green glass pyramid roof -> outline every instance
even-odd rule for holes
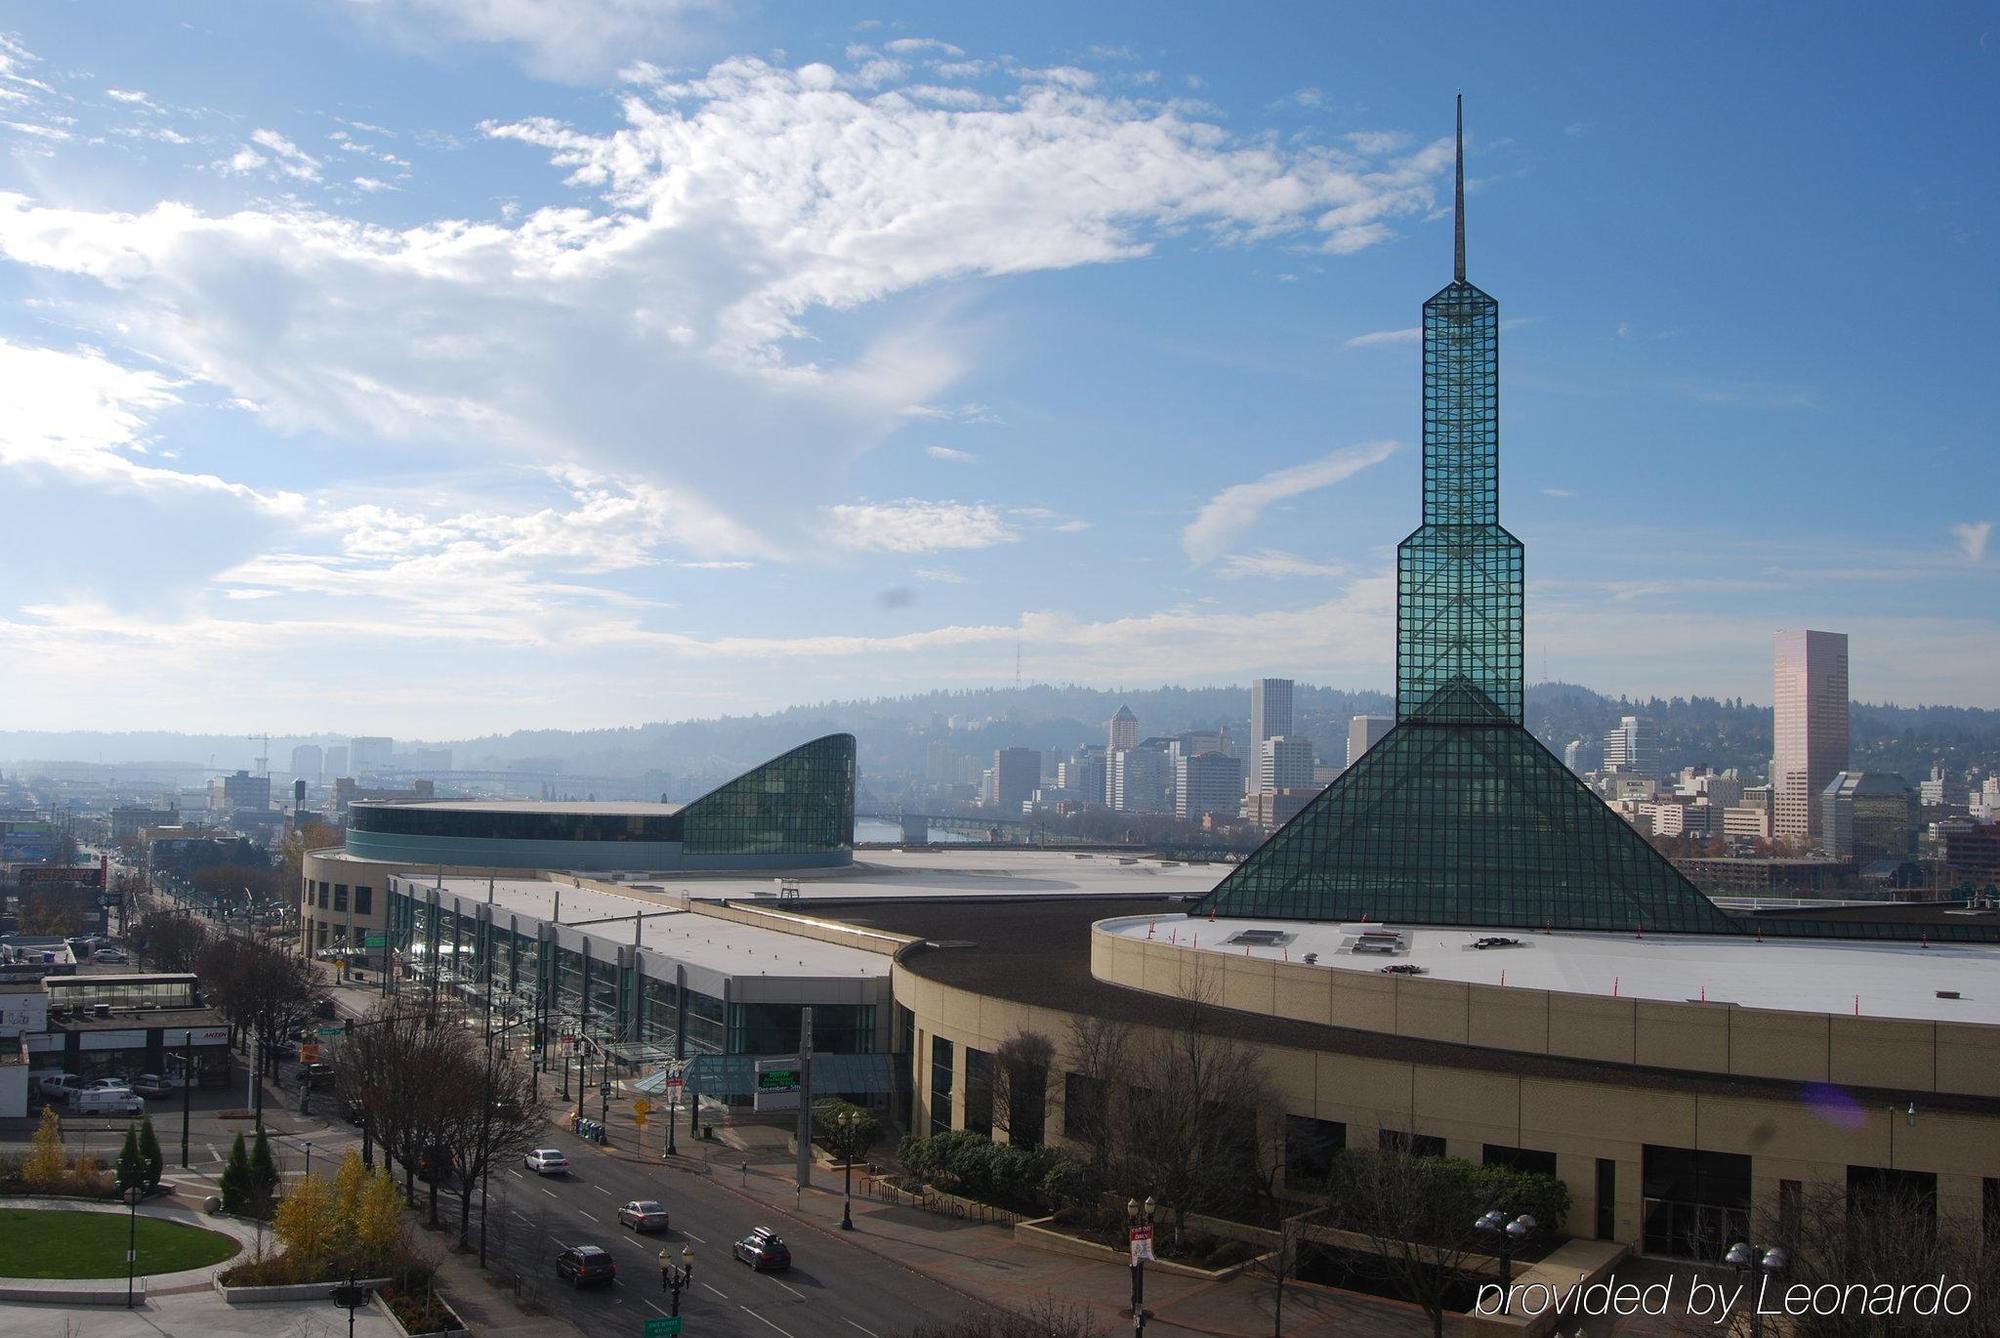
[[[1624,820],[1478,689],[1463,681],[1447,686],[1396,727],[1218,885],[1196,909],[1229,916],[1529,928],[1735,932],[1737,927]]]

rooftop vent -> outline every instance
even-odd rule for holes
[[[1940,999],[1957,1000],[1962,998],[1961,992],[1956,990],[1937,990],[1936,997]]]
[[[1266,947],[1288,945],[1295,937],[1294,933],[1273,929],[1247,929],[1239,932],[1224,942],[1228,945],[1261,946]]]

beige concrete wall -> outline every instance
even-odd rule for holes
[[[1648,1144],[1750,1155],[1752,1159],[1754,1210],[1775,1215],[1780,1180],[1844,1186],[1849,1165],[1889,1166],[1938,1174],[1941,1212],[1977,1221],[1982,1177],[1999,1172],[2000,1116],[1927,1112],[1919,1094],[1914,1125],[1906,1108],[1865,1110],[1843,1120],[1788,1099],[1709,1095],[1630,1085],[1608,1066],[1600,1080],[1559,1079],[1334,1053],[1289,1044],[1259,1047],[1283,1113],[1342,1122],[1349,1146],[1375,1146],[1383,1129],[1443,1136],[1450,1154],[1478,1162],[1487,1143],[1552,1152],[1573,1199],[1566,1231],[1581,1238],[1595,1235],[1598,1159],[1615,1163],[1614,1239],[1636,1246],[1643,1231],[1643,1150]],[[1348,1015],[1399,1011],[1412,1028],[1449,1029],[1454,1008],[1463,1008],[1471,1041],[1542,1053],[1556,1045],[1653,1065],[1724,1070],[1744,1062],[1744,1036],[1753,1037],[1757,1063],[1826,1073],[1830,1042],[1848,1068],[1920,1077],[1892,1047],[1928,1053],[1925,1036],[1895,1026],[1834,1029],[1828,1018],[1626,1000],[1585,999],[1466,985],[1404,1012],[1406,981],[1340,972],[1273,973],[1245,964],[1220,974],[1220,991],[1231,999],[1271,996],[1265,1011],[1320,1020],[1318,1010],[1338,1011],[1329,981],[1353,976]],[[1041,1032],[1059,1052],[1050,1082],[1049,1137],[1060,1138],[1062,1089],[1072,1017],[931,982],[898,965],[892,974],[895,998],[914,1012],[920,1037],[917,1102],[919,1128],[928,1122],[930,1037],[945,1036],[958,1047],[953,1126],[963,1127],[963,1047],[992,1051],[1017,1030]],[[1186,970],[1125,944],[1093,944],[1093,964],[1164,978]],[[1984,1028],[1951,1047],[1985,1045]],[[1806,1053],[1783,1061],[1779,1039]]]
[[[1159,933],[1151,940],[1092,930],[1092,970],[1103,981],[1156,993],[1181,994],[1195,978],[1215,1004],[1263,1015],[1499,1049],[1702,1073],[1843,1084],[1912,1092],[2000,1096],[2000,1026],[1749,1009],[1732,1005],[1625,998],[1402,976],[1188,950],[1205,932],[1218,942],[1225,928],[1196,920],[1177,925],[1178,943]]]

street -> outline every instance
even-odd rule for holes
[[[694,1286],[682,1293],[681,1310],[689,1334],[803,1338],[835,1333],[887,1338],[918,1318],[952,1313],[971,1304],[966,1298],[815,1226],[776,1215],[725,1187],[741,1173],[718,1162],[713,1178],[703,1169],[654,1168],[613,1157],[566,1134],[552,1133],[546,1145],[563,1148],[576,1168],[568,1176],[542,1177],[515,1167],[496,1172],[491,1185],[489,1244],[495,1263],[514,1265],[526,1277],[525,1293],[588,1333],[612,1332],[669,1309],[669,1297],[659,1284],[658,1253],[665,1247],[678,1264],[684,1245],[694,1252]],[[572,1292],[554,1278],[553,1259],[558,1250],[578,1244],[596,1244],[612,1252],[620,1273],[614,1287]],[[759,1224],[773,1227],[791,1246],[794,1262],[788,1273],[759,1275],[733,1258],[731,1243]],[[617,1207],[636,1198],[657,1198],[669,1209],[672,1230],[641,1236],[616,1222]],[[701,1144],[681,1163],[700,1168],[700,1152],[729,1153],[718,1144]]]

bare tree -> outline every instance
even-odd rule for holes
[[[1466,1180],[1443,1173],[1439,1160],[1399,1151],[1362,1151],[1351,1151],[1340,1160],[1333,1197],[1350,1225],[1367,1237],[1381,1269],[1403,1297],[1419,1305],[1431,1319],[1434,1338],[1442,1338],[1446,1313],[1471,1257],[1481,1252],[1475,1222],[1487,1206],[1466,1193]]]
[[[1044,1142],[1049,1078],[1055,1051],[1054,1043],[1044,1034],[1033,1032],[1017,1032],[1002,1041],[996,1051],[993,1069],[993,1127],[1007,1131],[1010,1142],[1032,1147]]]
[[[2000,1248],[1982,1238],[1982,1224],[1939,1216],[1934,1196],[1904,1188],[1863,1185],[1846,1194],[1838,1185],[1811,1186],[1802,1194],[1795,1220],[1766,1219],[1759,1247],[1781,1244],[1789,1251],[1788,1268],[1770,1283],[1773,1296],[1792,1285],[1836,1288],[1852,1298],[1848,1288],[1893,1289],[1937,1282],[1964,1287],[1947,1307],[1921,1295],[1894,1306],[1895,1314],[1869,1314],[1869,1305],[1848,1303],[1827,1312],[1788,1317],[1785,1332],[1800,1338],[1869,1338],[1906,1334],[1953,1338],[1971,1338],[2000,1332]],[[1917,1313],[1920,1305],[1940,1311],[1931,1315]],[[1961,1315],[1941,1313],[1964,1304]]]
[[[465,1044],[447,1059],[445,1072],[430,1076],[442,1106],[441,1136],[434,1152],[442,1153],[437,1179],[446,1180],[459,1196],[459,1245],[469,1247],[472,1202],[486,1176],[495,1167],[508,1165],[540,1143],[547,1113],[535,1097],[530,1072],[509,1047],[489,1051],[471,1042],[469,1033]]]
[[[198,966],[209,1002],[242,1031],[255,1033],[257,1043],[251,1060],[259,1078],[268,1075],[272,1041],[306,1020],[325,993],[323,983],[310,964],[285,947],[231,934],[211,941],[201,953]],[[261,1080],[256,1085],[257,1116],[261,1125],[263,1090]]]
[[[140,918],[128,934],[128,941],[139,957],[157,972],[191,972],[196,970],[209,941],[208,931],[193,915],[156,909]]]
[[[1120,1110],[1135,1033],[1129,1024],[1106,1018],[1078,1014],[1071,1018],[1068,1041],[1068,1076],[1065,1089],[1064,1134],[1087,1147],[1091,1152],[1090,1172],[1101,1184],[1109,1179],[1120,1151],[1119,1128]]]
[[[1314,1209],[1307,1212],[1283,1217],[1279,1223],[1277,1247],[1254,1262],[1245,1270],[1246,1276],[1268,1279],[1273,1285],[1273,1338],[1282,1338],[1285,1289],[1287,1281],[1297,1276],[1303,1230],[1324,1209]]]

